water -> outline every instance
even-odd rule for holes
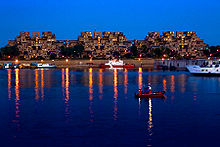
[[[136,70],[125,70],[79,69],[67,69],[57,70],[0,70],[0,136],[1,146],[107,146],[219,146],[220,118],[220,77],[195,77],[186,72],[152,71],[150,69],[146,70],[140,68]],[[153,90],[166,90],[166,99],[138,99],[134,98],[135,91],[150,82]]]

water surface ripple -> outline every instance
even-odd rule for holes
[[[220,77],[195,77],[186,72],[155,71],[140,68],[136,70],[120,69],[112,69],[114,70],[92,68],[86,69],[71,69],[65,68],[58,70],[37,69],[33,70],[1,70],[0,73],[0,138],[2,146],[108,146],[219,146],[220,118]],[[154,91],[162,90],[166,91],[166,99],[141,99],[133,97],[136,90],[143,87],[150,82]]]

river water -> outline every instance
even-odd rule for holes
[[[0,70],[0,136],[1,146],[102,146],[100,147],[109,146],[219,146],[220,118],[220,77],[196,77],[191,75],[187,72],[181,71],[169,72],[171,71],[154,71],[140,68],[132,70],[124,69],[100,69],[96,68],[82,69],[71,69],[66,68],[51,70],[44,69],[28,70]],[[134,97],[134,93],[140,88],[144,87],[147,83],[151,83],[153,91],[158,91],[162,90],[166,91],[165,99],[153,98],[155,99],[140,99]]]

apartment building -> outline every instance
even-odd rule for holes
[[[168,48],[177,51],[180,55],[185,56],[194,56],[198,57],[203,55],[204,50],[208,49],[208,45],[203,42],[196,34],[195,32],[189,31],[180,31],[174,32],[172,31],[162,32],[161,36],[159,32],[149,32],[144,40],[127,40],[125,36],[122,32],[109,32],[111,31],[100,32],[95,30],[93,34],[91,31],[82,32],[78,37],[78,40],[57,40],[55,34],[47,31],[42,33],[40,36],[40,32],[32,32],[31,36],[29,32],[22,32],[13,40],[8,40],[8,46],[17,46],[20,52],[20,57],[25,59],[40,58],[49,59],[51,54],[55,54],[57,58],[61,56],[60,55],[61,47],[73,47],[78,44],[82,44],[84,47],[84,56],[94,57],[99,58],[110,58],[116,53],[122,56],[129,52],[131,46],[136,45],[140,53],[144,44],[149,51],[156,48]]]
[[[171,31],[166,31],[168,32],[163,32],[162,36],[161,34],[160,36],[158,32],[149,32],[145,39],[144,43],[151,49],[158,48],[168,48],[172,50],[178,51],[182,56],[188,56],[186,55],[194,56],[198,57],[203,55],[203,51],[207,49],[208,49],[208,45],[203,42],[196,34],[195,32],[189,31],[177,31],[175,36],[175,32]]]

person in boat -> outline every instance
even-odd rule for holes
[[[150,83],[148,83],[148,94],[152,94],[152,88]]]
[[[138,91],[140,95],[142,93],[142,89],[140,89]]]

